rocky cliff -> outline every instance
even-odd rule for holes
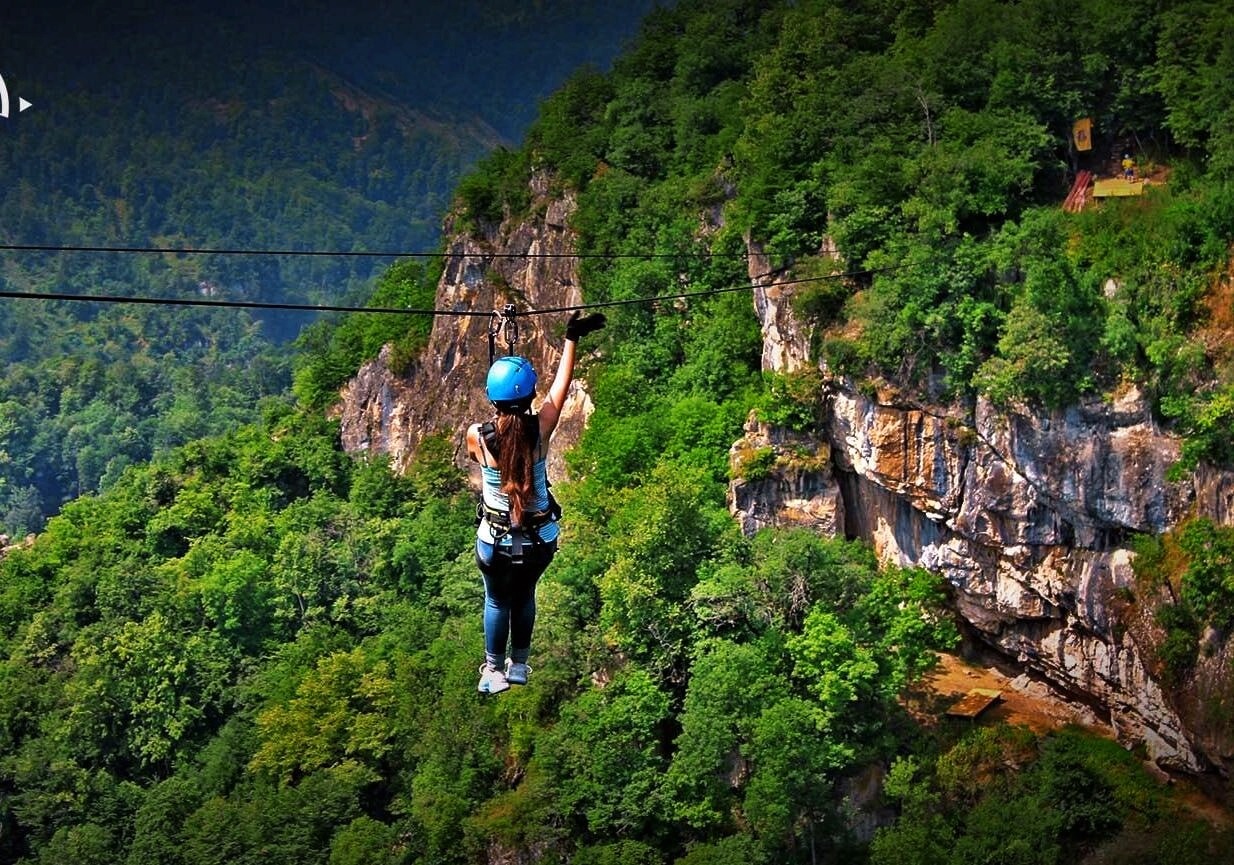
[[[1193,772],[1226,767],[1234,753],[1234,731],[1228,721],[1231,649],[1221,636],[1212,634],[1198,672],[1184,693],[1166,694],[1156,680],[1155,644],[1162,638],[1150,612],[1155,598],[1136,598],[1128,539],[1137,532],[1159,533],[1198,513],[1228,526],[1234,513],[1234,476],[1207,468],[1185,483],[1168,483],[1165,472],[1179,454],[1179,440],[1158,428],[1143,396],[1135,390],[1047,414],[998,409],[982,398],[968,404],[930,405],[890,389],[863,390],[823,369],[820,395],[822,421],[814,438],[797,436],[752,422],[731,453],[735,467],[751,449],[774,449],[773,467],[756,481],[736,480],[731,489],[732,510],[748,532],[771,524],[798,524],[871,541],[885,560],[926,567],[944,575],[952,588],[956,607],[978,638],[1016,663],[1107,715],[1124,744],[1141,746],[1161,767]],[[765,337],[764,367],[782,373],[812,368],[804,335],[780,286],[770,282],[756,288],[755,302]],[[766,272],[755,254],[751,256],[750,274]],[[824,451],[830,459],[802,459],[800,454]]]
[[[567,223],[576,206],[572,195],[549,197],[549,177],[539,176],[533,180],[531,216],[484,227],[479,234],[457,230],[452,216],[444,227],[448,239],[444,271],[438,285],[435,308],[461,314],[436,317],[427,347],[408,370],[392,370],[389,350],[365,365],[344,388],[338,412],[345,450],[387,455],[396,470],[404,470],[425,436],[448,434],[456,444],[456,460],[461,467],[473,468],[465,458],[464,435],[467,424],[488,419],[494,413],[483,392],[489,361],[489,332],[492,312],[513,303],[519,314],[519,339],[514,351],[530,358],[544,386],[552,379],[558,358],[565,314],[535,315],[537,310],[580,304],[574,237]],[[549,474],[561,477],[560,455],[577,439],[591,407],[586,392],[575,382],[554,439]],[[508,353],[507,344],[498,336],[497,355]]]
[[[758,464],[764,469],[731,485],[731,510],[748,533],[769,525],[805,525],[820,533],[868,539],[886,561],[928,567],[948,579],[957,610],[981,642],[1109,719],[1124,743],[1142,747],[1161,767],[1192,772],[1228,767],[1234,757],[1234,732],[1226,719],[1234,712],[1234,650],[1221,634],[1208,634],[1196,674],[1184,687],[1168,693],[1160,686],[1155,647],[1163,637],[1152,614],[1156,597],[1136,597],[1129,540],[1136,533],[1162,533],[1189,515],[1203,514],[1226,526],[1234,519],[1234,476],[1205,468],[1184,484],[1167,482],[1166,470],[1179,454],[1179,440],[1158,427],[1143,396],[1132,388],[1110,401],[1095,400],[1050,414],[999,409],[981,398],[969,404],[932,405],[891,389],[863,390],[810,361],[808,329],[791,313],[791,288],[762,278],[753,296],[764,337],[763,366],[770,371],[820,373],[818,429],[804,435],[751,422],[732,450],[733,467]],[[428,348],[410,370],[394,372],[387,354],[366,365],[346,387],[340,413],[344,445],[349,451],[388,454],[397,469],[405,467],[424,435],[451,434],[461,466],[464,425],[492,413],[483,395],[490,319],[484,315],[437,318]],[[524,313],[581,303],[570,220],[574,199],[550,197],[547,178],[537,178],[532,216],[488,227],[479,238],[447,228],[449,258],[438,288],[437,309],[487,313],[512,302]],[[558,354],[560,315],[524,318],[518,351],[530,357],[543,378],[551,376]],[[591,405],[577,385],[557,436],[557,458],[578,437]],[[751,276],[768,273],[767,262],[752,248],[748,266]]]

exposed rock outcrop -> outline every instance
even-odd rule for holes
[[[364,366],[344,388],[339,411],[343,446],[347,451],[387,454],[396,470],[404,470],[427,435],[446,433],[454,438],[458,464],[470,468],[462,447],[466,424],[491,417],[493,411],[483,392],[489,361],[489,332],[492,312],[514,302],[520,315],[518,353],[530,358],[541,380],[541,395],[556,370],[564,316],[525,316],[538,310],[580,304],[574,238],[567,222],[576,205],[573,196],[549,197],[549,178],[539,175],[533,182],[532,217],[504,220],[500,226],[488,226],[480,238],[458,230],[449,219],[444,230],[450,241],[444,272],[438,285],[435,308],[460,313],[435,319],[427,348],[408,370],[392,370],[389,348]],[[592,404],[576,381],[555,436],[550,474],[561,475],[560,456],[579,434]],[[507,353],[505,343],[498,337],[497,354]]]
[[[37,536],[34,534],[29,534],[23,539],[13,542],[7,534],[0,534],[0,559],[3,559],[6,555],[15,550],[31,547],[35,541]]]
[[[1104,709],[1124,743],[1141,745],[1161,767],[1192,771],[1223,765],[1234,750],[1231,725],[1204,724],[1164,692],[1153,676],[1152,623],[1136,629],[1124,621],[1132,585],[1130,535],[1163,532],[1196,512],[1228,526],[1234,514],[1234,477],[1208,468],[1186,483],[1168,483],[1165,472],[1179,455],[1179,440],[1157,427],[1145,399],[1134,389],[1109,402],[1096,400],[1048,414],[1000,410],[982,398],[969,405],[927,405],[889,389],[870,394],[823,370],[823,421],[812,447],[830,450],[830,462],[814,461],[806,473],[777,457],[757,483],[734,481],[731,499],[734,512],[747,531],[771,524],[808,524],[871,540],[883,559],[905,565],[922,565],[946,576],[960,613],[987,644],[1067,692]],[[765,337],[764,366],[779,373],[811,367],[800,327],[776,285],[758,287],[755,301]],[[1204,662],[1214,678],[1195,687],[1229,699],[1230,649],[1223,642]],[[787,441],[785,433],[752,424],[731,454],[738,475],[742,455]],[[798,434],[790,449],[811,448]],[[826,521],[801,516],[825,512]]]
[[[730,449],[730,464],[734,466],[736,478],[730,488],[731,507],[746,534],[752,534],[763,528],[780,525],[805,527],[829,536],[845,535],[844,510],[840,488],[831,469],[830,447],[816,438],[760,423],[752,417],[746,425],[746,435]]]

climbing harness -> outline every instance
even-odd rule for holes
[[[515,349],[519,335],[516,309],[513,303],[507,303],[501,311],[494,310],[492,314],[488,332],[489,346],[489,364],[492,365],[496,358],[496,342],[499,334],[503,337],[507,347],[506,355],[513,355],[517,354]]]
[[[548,498],[548,507],[540,511],[524,511],[520,525],[512,525],[509,511],[492,508],[482,498],[477,505],[476,516],[477,525],[486,519],[491,529],[496,549],[500,554],[508,555],[513,564],[520,564],[523,560],[525,545],[543,546],[547,543],[540,537],[540,529],[545,525],[560,520],[562,511],[551,490],[551,485],[546,479]],[[490,421],[481,425],[480,433],[490,453],[497,455],[498,443],[495,423]],[[508,550],[498,542],[508,536],[511,541]],[[538,437],[534,447],[539,448]]]
[[[512,564],[522,564],[526,546],[543,547],[548,543],[540,535],[540,529],[545,525],[560,520],[561,509],[550,491],[549,496],[549,508],[542,511],[524,512],[522,522],[519,526],[511,525],[509,512],[490,508],[483,500],[477,504],[477,523],[487,520],[492,531],[495,553],[508,556]],[[508,548],[499,543],[509,536],[510,543]]]
[[[490,507],[483,499],[477,504],[476,523],[488,521],[498,551],[509,556],[512,563],[522,563],[525,545],[542,546],[546,543],[540,536],[540,527],[560,519],[561,509],[549,489],[548,494],[549,506],[546,510],[523,513],[521,523],[516,526],[512,524],[509,512]],[[516,356],[519,333],[517,312],[513,303],[507,303],[501,311],[493,311],[488,331],[490,368],[494,367],[497,357],[497,341],[499,336],[504,340],[506,347],[505,361],[526,361]],[[496,455],[499,448],[495,423],[490,421],[481,425],[481,435],[490,453]],[[534,389],[535,375],[528,363],[525,372],[530,374],[530,386]],[[511,540],[508,548],[497,543],[507,537]],[[531,393],[526,396],[529,406]],[[539,448],[538,436],[534,447]],[[515,372],[525,373],[521,367]],[[513,379],[506,384],[514,384]]]

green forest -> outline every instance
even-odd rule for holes
[[[476,694],[483,589],[472,558],[474,496],[453,461],[457,441],[431,437],[405,475],[343,453],[324,409],[350,372],[390,341],[404,359],[422,349],[424,334],[371,314],[315,324],[267,371],[239,359],[256,333],[237,319],[159,311],[163,353],[219,373],[219,385],[170,402],[176,424],[140,426],[141,374],[107,381],[121,352],[71,367],[8,365],[49,416],[100,386],[137,388],[130,402],[95,408],[98,433],[77,423],[72,468],[106,489],[68,502],[37,537],[0,557],[0,862],[40,863],[405,863],[409,865],[526,861],[583,865],[701,865],[842,862],[894,865],[1222,862],[1234,857],[1234,832],[1148,773],[1135,752],[1072,728],[1041,735],[1019,727],[915,719],[903,698],[961,634],[939,576],[879,564],[868,546],[793,529],[742,536],[727,510],[728,450],[751,409],[773,423],[808,430],[817,418],[817,386],[760,373],[760,329],[745,291],[614,308],[580,368],[597,409],[555,488],[565,510],[561,551],[540,584],[530,684],[489,698]],[[887,381],[937,399],[1057,407],[1138,385],[1187,443],[1177,472],[1234,462],[1228,431],[1234,406],[1227,282],[1234,218],[1234,13],[1221,3],[920,0],[913,2],[687,0],[652,12],[610,73],[584,68],[544,102],[521,147],[496,151],[457,186],[460,222],[481,229],[529,213],[532,170],[575,192],[584,299],[591,303],[742,286],[747,239],[802,285],[793,302],[812,327],[817,358],[865,388]],[[1196,520],[1174,537],[1139,542],[1142,579],[1182,573],[1174,624],[1183,636],[1234,622],[1233,531]],[[1156,182],[1145,195],[1068,215],[1060,206],[1079,167],[1111,174],[1124,151]],[[374,303],[424,303],[436,270],[401,261],[367,288]],[[0,462],[30,442],[26,398],[0,403]],[[121,346],[137,326],[105,316],[64,325],[64,332]],[[1081,155],[1069,147],[1072,121],[1092,116],[1097,150]],[[128,428],[167,443],[152,460],[123,448]],[[856,790],[874,776],[877,825],[859,819]]]
[[[371,302],[376,278],[394,259],[347,254],[393,250],[431,255],[440,248],[440,224],[459,176],[486,153],[522,134],[539,100],[581,63],[607,64],[650,2],[627,0],[592,9],[554,2],[515,12],[469,4],[408,3],[380,14],[363,4],[308,3],[291,20],[278,3],[153,4],[36,4],[0,16],[0,74],[35,107],[0,122],[0,244],[338,252],[342,255],[138,255],[3,251],[0,291],[327,304]],[[309,314],[196,311],[0,299],[0,534],[21,538],[74,497],[106,488],[126,466],[188,441],[256,420],[261,399],[285,394],[291,382],[286,347],[312,319]],[[456,58],[470,46],[483,52],[467,66]],[[413,67],[407,63],[407,42],[416,42]]]

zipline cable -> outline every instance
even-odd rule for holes
[[[364,313],[441,316],[478,316],[492,318],[492,311],[324,305],[228,300],[213,300],[190,298],[162,298],[143,296],[84,295],[52,292],[25,292],[0,290],[0,298],[144,305],[187,306],[321,312]],[[647,297],[605,301],[527,311],[518,314],[523,317],[694,298],[757,289],[757,281],[785,272],[781,269],[751,277],[751,284]],[[777,287],[854,277],[904,269],[913,265],[896,265],[887,267],[801,278],[777,283]]]
[[[442,258],[460,254],[455,251],[426,252],[422,251],[374,250],[305,250],[184,247],[178,248],[156,247],[31,244],[0,243],[0,251],[17,252],[137,254],[210,255],[242,257],[342,257],[365,258]],[[746,252],[610,253],[559,253],[509,252],[505,253],[475,253],[476,257],[503,259],[641,259],[708,258],[745,258]]]
[[[23,292],[0,290],[0,298],[26,299],[172,306],[192,306],[321,312],[364,312],[385,314],[479,316],[488,317],[493,313],[487,311],[418,309],[413,308],[365,307],[228,300],[165,298],[138,296],[81,295],[51,292]]]

